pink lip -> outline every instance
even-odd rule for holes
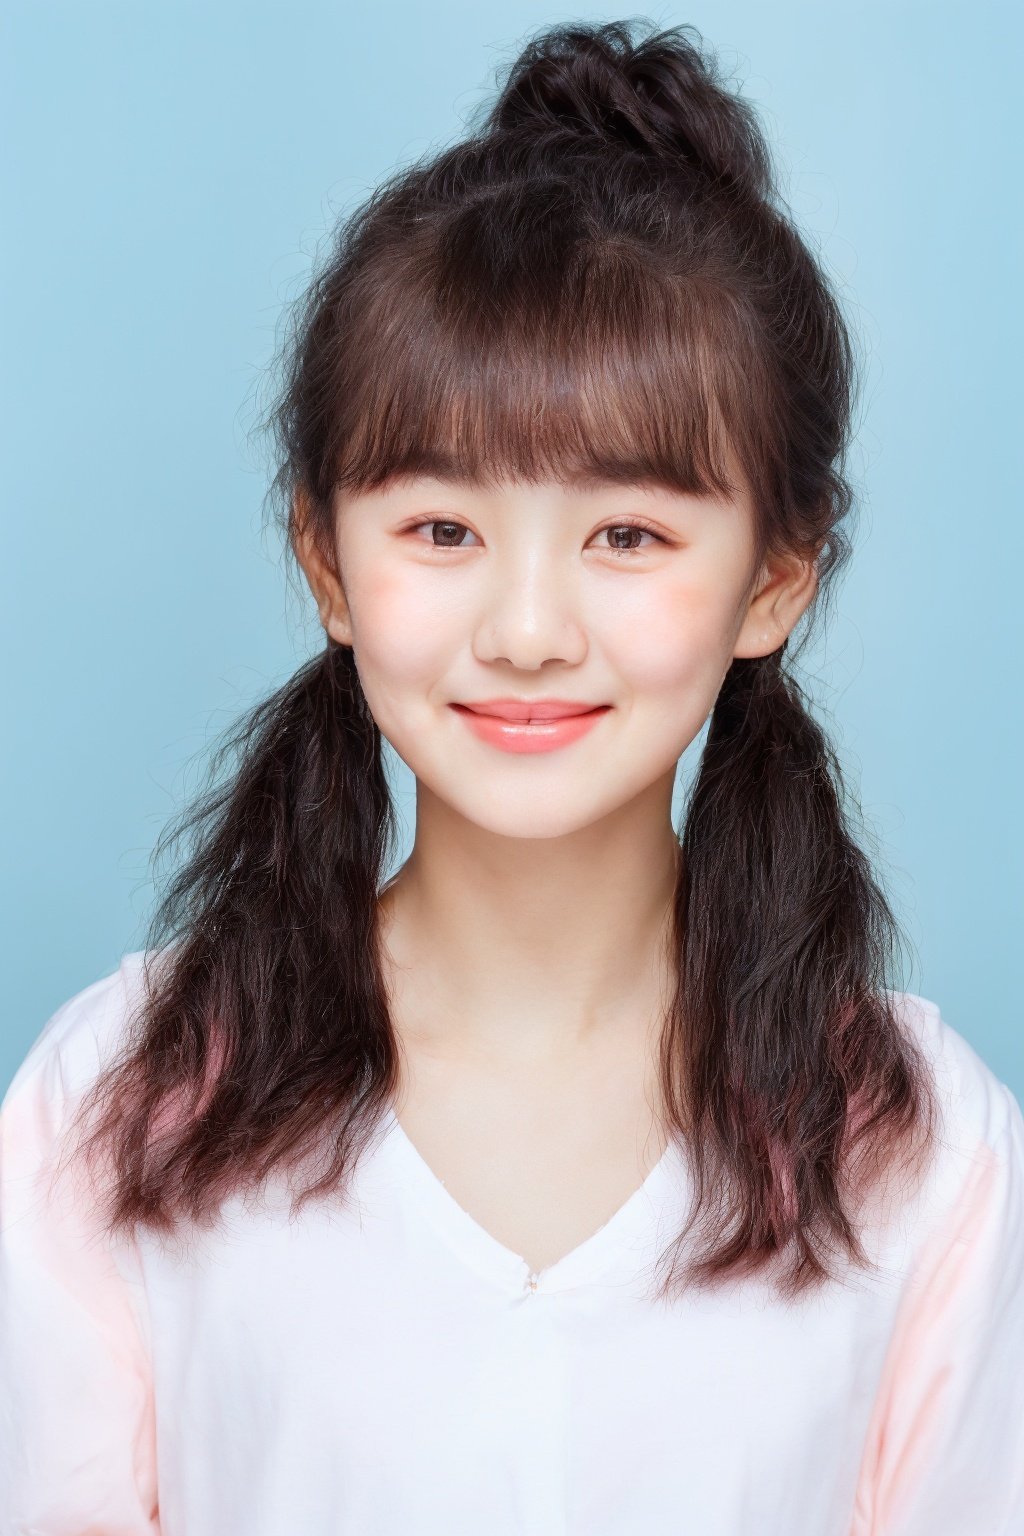
[[[518,700],[514,698],[498,698],[454,705],[453,707],[511,721],[549,720],[581,715],[607,706],[572,700],[552,698],[532,700]]]
[[[610,709],[608,705],[590,706],[571,701],[547,700],[531,704],[513,700],[496,700],[472,705],[452,704],[453,708],[480,739],[509,753],[535,753],[553,750],[577,740],[595,725]]]

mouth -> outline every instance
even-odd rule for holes
[[[470,731],[481,741],[506,753],[531,754],[550,752],[568,746],[584,737],[612,707],[606,704],[594,705],[577,701],[486,701],[470,705],[454,703],[450,706],[465,722]]]
[[[517,724],[538,724],[606,711],[612,706],[604,704],[592,704],[580,701],[550,699],[530,701],[507,699],[498,699],[469,703],[453,703],[451,707],[459,711]]]

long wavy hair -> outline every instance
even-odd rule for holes
[[[586,474],[729,495],[730,449],[752,488],[758,549],[814,552],[818,573],[815,620],[851,545],[843,526],[856,501],[845,471],[856,379],[855,350],[831,283],[785,209],[755,110],[725,83],[697,29],[634,21],[547,28],[503,71],[497,94],[459,142],[394,174],[339,226],[305,291],[290,309],[266,425],[277,456],[268,496],[292,559],[301,518],[332,565],[335,493],[381,486],[400,474],[435,473],[477,482]],[[295,1211],[313,1199],[345,1199],[352,1170],[396,1092],[398,1055],[381,956],[378,901],[397,826],[376,728],[349,647],[331,642],[245,716],[213,755],[209,785],[156,848],[190,834],[193,844],[155,910],[146,946],[144,992],[121,1046],[80,1106],[87,1162],[100,1165],[104,1218],[111,1233],[178,1232],[213,1223],[225,1196],[286,1174]],[[932,1142],[936,1105],[925,1054],[902,1023],[891,975],[901,936],[883,890],[852,832],[839,762],[786,663],[787,645],[763,658],[734,660],[718,694],[684,819],[675,907],[678,987],[661,1034],[660,1059],[669,1134],[683,1142],[693,1173],[694,1204],[669,1249],[661,1294],[765,1272],[788,1298],[837,1275],[840,1263],[873,1267],[857,1216],[882,1176],[915,1170]]]

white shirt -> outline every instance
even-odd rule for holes
[[[98,1237],[88,1210],[63,1177],[50,1184],[56,1140],[77,1100],[110,1052],[141,981],[141,952],[58,1008],[19,1068],[0,1113],[0,1536],[518,1536],[1020,1536],[1024,1529],[1024,1127],[1018,1102],[928,1000],[899,993],[902,1016],[928,1049],[944,1106],[943,1148],[919,1198],[873,1252],[884,1267],[788,1305],[751,1280],[667,1304],[650,1300],[643,1276],[690,1208],[686,1160],[674,1143],[612,1220],[539,1277],[456,1204],[390,1113],[357,1170],[349,1206],[312,1206],[289,1222],[287,1194],[228,1203],[224,1229],[169,1245],[143,1233],[130,1245]]]

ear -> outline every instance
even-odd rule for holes
[[[790,552],[766,557],[734,646],[734,656],[748,658],[768,655],[782,645],[814,597],[818,582],[817,549],[804,553]]]
[[[317,603],[321,622],[326,632],[339,644],[352,645],[351,617],[341,582],[335,566],[326,558],[317,541],[302,490],[295,492],[291,536],[293,549]]]

